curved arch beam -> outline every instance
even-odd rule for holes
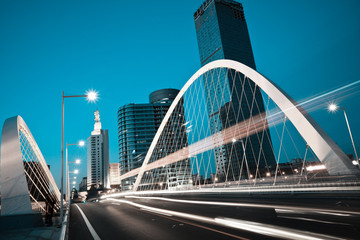
[[[239,62],[231,60],[217,60],[207,64],[197,71],[186,83],[173,102],[164,118],[154,138],[141,167],[134,186],[134,191],[136,191],[151,156],[164,128],[176,106],[187,90],[191,86],[195,80],[208,71],[218,68],[228,68],[242,73],[262,89],[277,105],[292,123],[311,148],[318,158],[326,167],[330,175],[359,174],[358,169],[353,165],[349,159],[330,137],[325,132],[303,108],[284,91],[274,83],[253,69]]]
[[[8,215],[15,215],[28,214],[32,213],[32,209],[27,181],[25,174],[19,133],[21,130],[26,137],[30,144],[39,161],[39,163],[47,176],[52,187],[51,191],[55,193],[56,198],[60,201],[60,193],[58,189],[42,154],[29,129],[21,116],[15,116],[6,120],[3,126],[1,138],[1,193],[2,197],[1,202],[2,207],[1,211],[1,215],[5,216]]]

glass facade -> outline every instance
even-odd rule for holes
[[[120,172],[121,175],[126,173],[134,169],[141,167],[148,150],[158,129],[170,106],[179,91],[175,89],[161,89],[150,94],[150,103],[146,104],[128,104],[119,108],[118,113],[118,136],[119,150]],[[167,145],[171,145],[172,149],[163,149],[162,156],[158,156],[159,158],[164,156],[179,149],[184,146],[176,146],[177,139],[186,139],[186,135],[177,134],[166,139]],[[179,184],[175,179],[177,173],[169,172],[171,168],[170,166],[168,171],[159,172],[157,178],[162,178],[167,175],[167,182],[172,181],[174,185]],[[122,181],[122,190],[130,190],[135,182],[135,176]],[[182,117],[176,121],[169,120],[175,124],[183,124],[186,118]]]
[[[203,66],[210,62],[220,59],[229,59],[238,61],[256,70],[256,68],[249,35],[243,9],[242,4],[231,0],[206,0],[194,14],[194,18],[201,64]],[[255,86],[255,84],[247,79],[240,73],[225,69],[216,69],[207,73],[203,78],[207,109],[209,115],[210,129],[212,134],[239,123],[252,117],[260,114],[264,114],[265,109],[260,89]],[[248,178],[254,174],[264,175],[269,168],[276,165],[270,137],[269,130],[264,130],[264,133],[259,133],[249,136],[246,140],[234,142],[214,149],[216,167],[216,171],[218,175],[219,181],[232,180],[238,180],[240,175]],[[249,174],[242,168],[241,163],[245,157],[249,165]],[[224,174],[229,168],[233,169],[228,174]],[[257,168],[257,163],[259,163],[259,168]],[[266,125],[264,129],[268,129]]]

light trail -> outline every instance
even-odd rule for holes
[[[351,224],[335,222],[326,221],[309,218],[299,217],[282,216],[281,216],[277,216],[281,218],[292,219],[306,221],[316,222],[328,224],[341,225],[347,225],[351,226]]]
[[[260,223],[235,219],[225,218],[214,218],[215,222],[225,226],[252,232],[255,233],[269,236],[279,238],[288,239],[305,240],[340,239],[344,238],[333,237],[328,235],[311,233],[305,231],[295,230],[283,227],[279,227],[274,225]]]
[[[125,196],[125,198],[144,199],[156,200],[172,202],[181,203],[191,204],[204,205],[221,206],[242,207],[265,208],[275,209],[276,212],[290,212],[306,214],[309,213],[313,213],[325,215],[331,215],[343,217],[349,217],[353,215],[360,215],[360,212],[354,212],[337,210],[333,210],[314,208],[287,206],[278,205],[264,204],[242,203],[230,202],[203,201],[188,200],[157,197],[151,197],[129,196]]]
[[[271,127],[283,122],[283,114],[296,107],[305,114],[306,112],[303,107],[310,104],[317,104],[319,107],[318,100],[331,96],[336,93],[343,91],[360,83],[360,80],[354,82],[338,88],[307,100],[295,105],[296,106],[286,109],[284,112],[278,111],[269,114],[261,113],[253,117],[216,133],[179,150],[155,161],[151,163],[147,164],[145,171],[156,169],[167,165],[181,161],[192,156],[195,156],[210,150],[230,143],[234,143],[238,140],[246,138],[256,133],[259,133]],[[120,181],[139,174],[141,167],[139,167],[120,176]],[[190,122],[186,122],[184,126]]]
[[[181,212],[163,209],[159,208],[151,207],[141,204],[135,203],[130,201],[111,198],[107,200],[128,204],[143,210],[160,214],[167,216],[171,216],[183,218],[206,223],[211,224],[217,225],[225,227],[229,227],[245,231],[251,232],[262,235],[286,239],[307,240],[334,239],[343,239],[327,235],[307,232],[305,231],[295,230],[288,228],[256,222],[234,219],[218,217],[214,218]]]
[[[326,92],[318,96],[314,97],[310,99],[299,103],[297,106],[304,106],[311,103],[321,99],[322,101],[323,102],[324,102],[324,98],[329,97],[333,97],[334,94],[338,93],[347,89],[351,87],[355,87],[356,85],[360,83],[360,80],[358,80],[354,82],[343,86],[336,89],[332,90],[328,92]]]
[[[328,101],[329,98],[334,98],[335,94],[339,94],[343,91],[347,90],[347,92],[350,87],[356,87],[360,82],[360,80],[358,80],[354,82],[340,87],[330,91],[324,93],[319,95],[320,96],[311,97],[311,98],[307,100],[301,101],[294,106],[289,108],[282,112],[284,112],[285,113],[290,110],[296,108],[300,108],[300,110],[304,113],[305,110],[303,108],[305,107],[310,108],[311,106],[312,110],[314,110],[318,109],[323,106],[318,105],[320,104],[319,103]],[[268,115],[268,118],[272,118],[277,116],[277,115],[281,114],[281,111],[276,111],[275,113]],[[316,107],[314,109],[313,105],[314,106]]]
[[[262,186],[258,187],[248,186],[244,186],[240,188],[207,188],[183,190],[175,190],[177,191],[166,190],[137,191],[137,192],[128,191],[119,193],[115,193],[101,196],[100,198],[103,199],[115,197],[138,196],[150,195],[163,194],[169,194],[173,195],[176,194],[183,195],[181,194],[198,193],[231,193],[235,194],[239,193],[243,193],[247,194],[252,193],[287,193],[302,192],[300,193],[308,192],[317,193],[328,192],[343,192],[341,193],[348,192],[354,193],[355,192],[360,192],[360,186],[355,186],[351,183],[345,186],[341,183],[332,183],[332,186],[329,186],[329,182],[322,185],[316,184],[318,186],[314,188],[313,184],[305,184],[293,186],[294,185],[284,185],[273,187],[275,186]],[[348,213],[354,213],[353,211]]]

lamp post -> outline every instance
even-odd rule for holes
[[[68,177],[67,182],[69,184],[68,186],[69,188],[68,187],[67,198],[68,198],[67,201],[70,201],[70,180]],[[73,171],[69,171],[68,173],[78,174],[79,172],[80,171],[76,169]],[[76,181],[75,180],[71,183],[73,184],[73,188],[75,188]],[[70,162],[68,163],[72,163],[74,162]],[[73,199],[72,196],[71,199]]]
[[[70,193],[70,178],[68,175],[68,181],[67,179],[68,183],[68,196],[72,195]],[[68,164],[72,163],[79,164],[81,163],[81,160],[79,159],[77,159],[73,162],[68,162]],[[77,174],[78,172],[78,171],[77,169],[75,173],[75,170],[74,172],[70,172],[68,173],[73,173]],[[74,178],[73,177],[75,183],[76,183],[75,181],[77,178],[75,175]],[[73,187],[74,189],[74,186]]]
[[[97,100],[98,96],[98,94],[96,91],[90,90],[84,95],[70,95],[68,96],[64,95],[64,90],[62,93],[62,123],[61,142],[61,194],[60,213],[60,221],[62,225],[63,219],[63,196],[64,192],[63,183],[63,176],[64,154],[63,152],[64,148],[64,99],[67,98],[83,97],[88,99],[89,102],[93,102]]]
[[[77,143],[70,144],[66,143],[66,165],[65,163],[66,167],[66,201],[69,201],[70,192],[69,179],[69,163],[73,163],[80,164],[80,160],[76,160],[75,162],[68,162],[68,146],[75,146],[73,145],[81,146],[81,147],[85,145],[85,143],[84,141],[80,141]]]
[[[348,129],[352,144],[354,149],[356,161],[357,161],[357,166],[360,167],[359,164],[359,160],[356,149],[353,139],[351,131],[348,120],[346,112],[344,107],[338,107],[338,106],[334,104],[330,104],[328,107],[328,108],[330,112],[334,112],[339,109],[339,110],[343,110],[344,114],[344,115]]]

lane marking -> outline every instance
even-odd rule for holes
[[[81,209],[77,204],[74,205],[77,207],[81,214],[91,234],[94,239],[95,240],[101,240],[101,239],[96,232],[90,223],[86,216]]]

